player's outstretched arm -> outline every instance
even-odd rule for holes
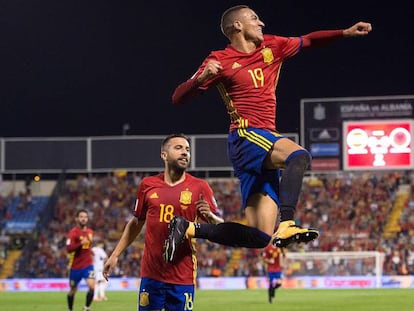
[[[122,253],[135,239],[141,231],[143,226],[145,222],[144,220],[138,220],[136,217],[132,217],[127,224],[125,228],[119,241],[114,250],[104,265],[103,275],[107,281],[113,269],[116,265],[119,257]]]
[[[324,46],[330,43],[338,40],[342,38],[351,37],[361,37],[365,36],[372,31],[372,27],[370,23],[363,22],[359,22],[346,29],[341,30],[321,30],[312,32],[305,35],[301,36],[302,40],[302,48],[307,49],[307,48]]]
[[[118,261],[118,257],[117,256],[113,256],[111,255],[105,263],[104,265],[103,274],[104,278],[108,281],[108,279],[112,271],[115,267],[116,266]]]
[[[372,26],[370,23],[364,22],[359,22],[346,29],[344,29],[343,33],[344,37],[359,37],[368,35],[368,33],[372,31]]]

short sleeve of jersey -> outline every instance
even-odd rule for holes
[[[136,217],[140,220],[145,220],[146,216],[147,210],[145,202],[145,196],[146,190],[148,187],[144,177],[137,191],[135,205],[134,209],[133,214]]]

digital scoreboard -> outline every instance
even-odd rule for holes
[[[348,170],[391,169],[409,169],[413,167],[413,147],[412,140],[413,120],[389,120],[373,121],[370,120],[366,121],[343,121],[343,169]]]

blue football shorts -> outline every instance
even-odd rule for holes
[[[256,128],[247,128],[245,129],[238,129],[231,132],[228,137],[228,152],[229,160],[232,162],[235,174],[240,181],[241,186],[242,204],[242,208],[246,207],[248,197],[252,194],[262,192],[267,193],[279,206],[279,195],[278,197],[279,188],[280,170],[271,170],[263,168],[263,163],[266,157],[272,149],[275,142],[285,137],[278,133]]]
[[[271,282],[272,284],[274,280],[280,280],[282,277],[282,272],[280,271],[278,272],[268,272],[268,276],[270,284]]]
[[[194,293],[195,288],[194,285],[179,285],[167,283],[144,277],[141,281],[138,300],[138,310],[141,311],[158,310],[185,311],[189,311],[193,309]]]
[[[86,279],[90,278],[94,279],[95,278],[95,274],[93,266],[92,265],[82,269],[71,269],[69,275],[70,286],[73,287],[77,287],[79,283],[82,279]]]

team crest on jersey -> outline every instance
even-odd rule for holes
[[[274,59],[273,53],[271,49],[269,48],[264,48],[261,52],[263,56],[263,61],[266,63],[272,63]]]
[[[181,204],[187,205],[191,204],[192,193],[188,190],[183,190],[185,191],[182,191],[180,196],[180,200],[179,200]]]
[[[139,302],[140,306],[144,307],[149,305],[149,293],[147,292],[142,292],[141,294],[140,292],[140,297]]]

